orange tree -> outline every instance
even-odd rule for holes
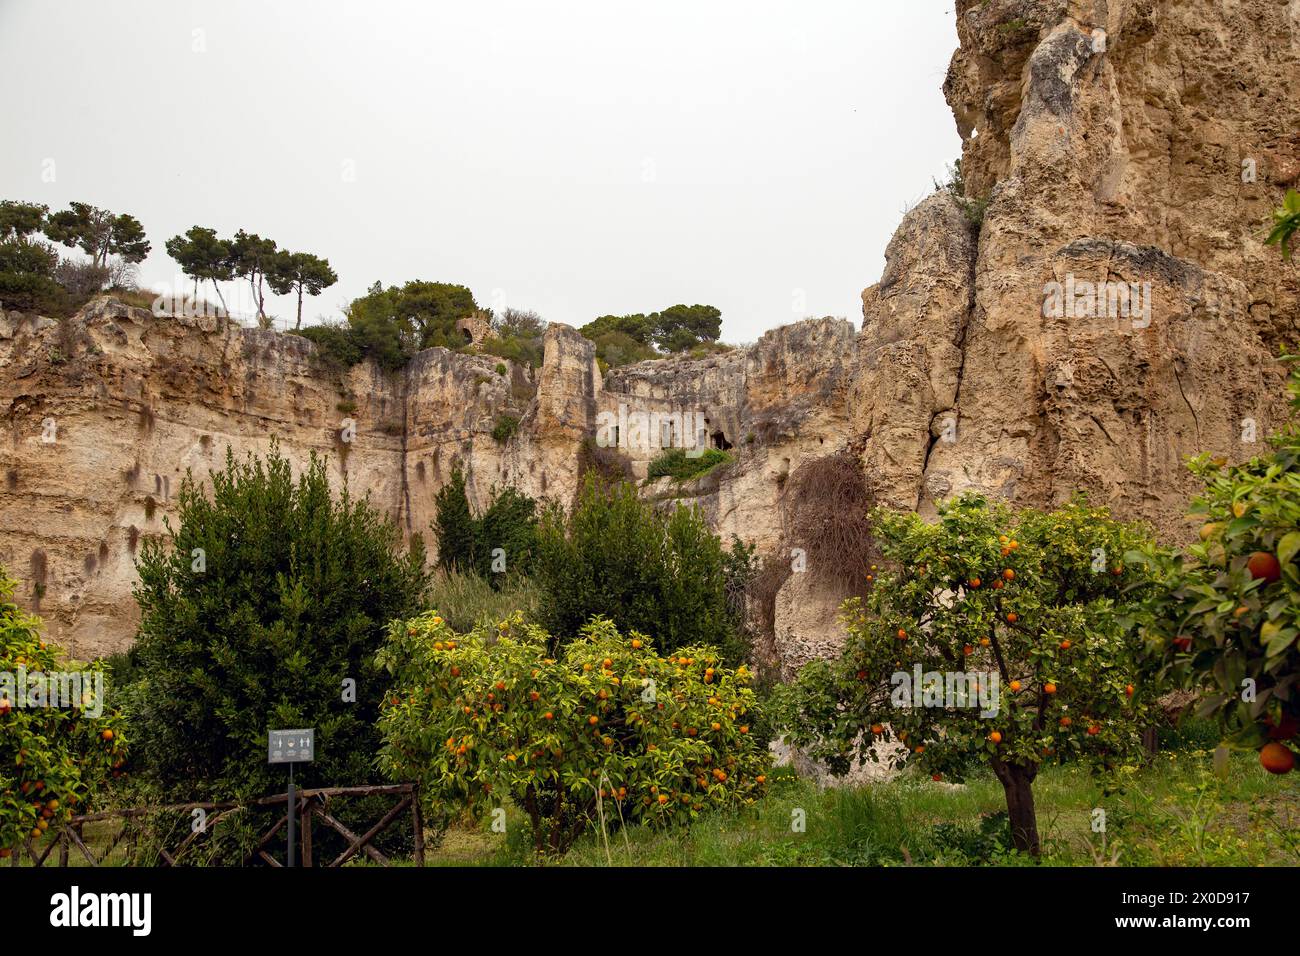
[[[38,690],[40,677],[70,670],[74,665],[59,662],[55,650],[40,639],[38,618],[25,614],[11,599],[15,584],[0,567],[0,674],[4,675],[4,689],[0,691],[0,857],[10,857],[13,847],[28,839],[39,839],[52,824],[63,822],[89,802],[111,774],[118,775],[127,755],[119,715],[105,711],[101,717],[91,717],[84,707],[97,711],[96,702],[83,696],[80,706],[49,706]]]
[[[1270,440],[1272,452],[1232,467],[1203,455],[1191,463],[1192,471],[1205,481],[1204,491],[1192,502],[1191,514],[1203,521],[1198,542],[1179,555],[1156,552],[1145,558],[1164,586],[1149,599],[1147,633],[1163,654],[1163,668],[1175,681],[1200,691],[1199,713],[1217,718],[1230,745],[1259,750],[1261,763],[1273,773],[1287,773],[1295,764],[1294,742],[1300,723],[1300,568],[1300,424],[1294,419]],[[1293,409],[1300,409],[1300,372],[1293,371],[1289,385]]]
[[[524,622],[521,616],[459,636],[433,611],[413,620],[394,623],[378,660],[394,677],[379,724],[383,736],[379,765],[394,779],[419,781],[435,808],[496,806],[506,796],[527,814],[536,851],[562,854],[597,818],[612,823],[685,824],[709,808],[750,804],[763,790],[771,760],[750,730],[760,714],[746,668],[724,669],[716,649],[695,645],[660,657],[643,635],[621,636],[610,621],[596,618],[551,658],[547,632]]]
[[[961,779],[975,764],[987,762],[1005,789],[1013,847],[1037,855],[1039,843],[1032,786],[1041,765],[1048,761],[1082,761],[1101,771],[1131,760],[1140,750],[1140,729],[1155,692],[1142,676],[1143,649],[1128,608],[1134,592],[1144,589],[1147,579],[1125,565],[1123,556],[1145,540],[1142,528],[1117,522],[1079,498],[1054,512],[1019,511],[971,493],[941,505],[937,522],[879,509],[872,513],[873,533],[891,570],[873,571],[867,598],[847,601],[842,612],[850,635],[840,658],[805,664],[796,681],[777,696],[788,739],[841,774],[858,758],[900,764],[913,760],[936,778]],[[891,738],[903,747],[874,746]]]

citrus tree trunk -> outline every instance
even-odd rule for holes
[[[1040,841],[1037,825],[1032,785],[1037,772],[1037,766],[1026,766],[998,761],[994,765],[995,773],[1003,786],[1008,810],[1012,845],[1017,850],[1037,857],[1040,853]]]

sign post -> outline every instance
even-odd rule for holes
[[[314,729],[298,729],[294,730],[270,730],[268,736],[268,764],[288,764],[289,772],[287,796],[287,830],[288,844],[287,867],[295,867],[296,805],[293,771],[295,762],[310,762],[314,760]]]

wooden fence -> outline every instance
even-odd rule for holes
[[[137,841],[149,816],[172,812],[191,814],[196,810],[212,815],[199,829],[193,829],[175,846],[158,848],[164,866],[178,866],[187,853],[222,822],[251,807],[285,806],[285,811],[244,858],[243,866],[259,861],[276,868],[284,865],[267,849],[286,828],[288,821],[287,792],[244,803],[230,802],[189,803],[152,808],[124,808],[71,817],[42,848],[31,838],[10,858],[13,866],[20,865],[20,852],[24,848],[34,866],[43,866],[57,847],[57,866],[68,866],[74,849],[92,866],[100,866],[124,840]],[[413,784],[302,789],[296,791],[296,810],[299,816],[298,844],[301,867],[317,866],[313,851],[313,824],[318,821],[339,833],[349,845],[325,867],[340,867],[361,852],[378,864],[388,866],[392,862],[373,844],[375,839],[406,813],[410,812],[416,866],[423,866],[425,848],[418,790]],[[378,796],[397,796],[397,803],[373,825],[358,836],[332,813],[332,801],[342,798]],[[104,850],[97,852],[86,844],[84,828],[87,823],[121,819],[123,824]]]

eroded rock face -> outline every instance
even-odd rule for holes
[[[314,451],[327,456],[334,478],[366,492],[410,534],[427,533],[434,494],[459,464],[480,507],[496,483],[567,502],[577,488],[583,444],[597,440],[600,417],[626,409],[703,421],[704,443],[729,450],[732,461],[691,482],[653,481],[647,495],[698,504],[726,540],[733,533],[772,553],[800,547],[790,533],[790,476],[812,459],[846,449],[861,459],[877,501],[932,515],[935,501],[967,489],[1048,507],[1082,489],[1123,516],[1148,519],[1167,540],[1186,538],[1185,503],[1195,487],[1182,462],[1203,450],[1238,461],[1254,455],[1285,414],[1283,371],[1271,356],[1297,338],[1300,271],[1262,244],[1269,212],[1300,172],[1300,0],[1218,3],[1208,0],[957,0],[960,40],[943,86],[964,142],[962,165],[969,200],[987,200],[981,225],[944,191],[907,213],[887,250],[885,273],[864,295],[861,330],[842,319],[813,319],[770,331],[753,346],[701,359],[642,363],[600,375],[590,343],[563,325],[548,330],[543,365],[536,372],[491,358],[430,349],[395,376],[364,364],[344,373],[322,366],[311,342],[210,320],[172,319],[101,300],[71,322],[0,315],[0,560],[24,580],[21,599],[47,617],[53,638],[82,657],[124,647],[133,636],[132,558],[142,536],[158,534],[186,468],[200,477],[233,452],[264,451],[273,437],[299,465]],[[843,639],[833,613],[842,595],[810,570],[792,576],[777,597],[775,663],[788,677],[813,654],[831,654]],[[623,448],[633,474],[642,478],[659,448]],[[505,414],[521,420],[515,436],[498,444],[490,434]],[[42,441],[46,418],[57,423],[54,442]],[[351,442],[339,440],[346,418],[356,425]]]

